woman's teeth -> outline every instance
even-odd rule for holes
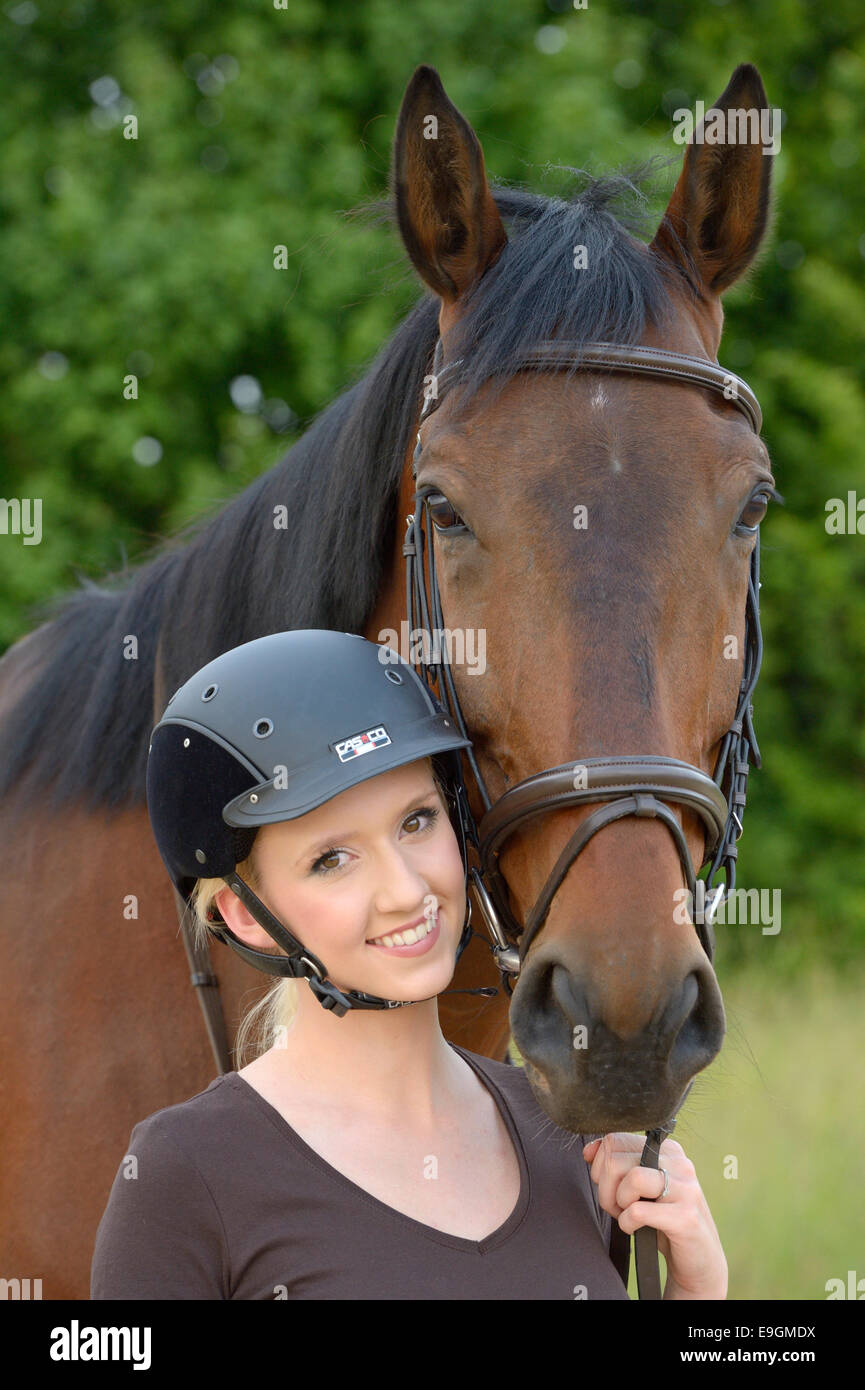
[[[415,944],[426,937],[434,928],[436,924],[436,920],[427,918],[418,927],[372,939],[372,944],[377,944],[389,947]]]

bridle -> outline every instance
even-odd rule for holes
[[[464,797],[459,798],[468,836],[479,853],[480,871],[471,869],[472,886],[492,939],[492,951],[508,994],[570,868],[594,835],[612,822],[630,816],[660,819],[673,835],[693,905],[697,894],[697,875],[708,863],[706,905],[696,931],[710,963],[714,955],[713,919],[735,885],[737,852],[746,800],[749,763],[762,766],[753,727],[752,695],[760,672],[762,649],[759,609],[759,528],[751,557],[746,610],[744,666],[735,714],[722,743],[712,778],[692,765],[672,758],[643,754],[603,758],[584,758],[530,775],[492,802],[471,746],[466,752],[485,811],[477,825]],[[742,410],[757,434],[763,418],[756,396],[743,380],[710,361],[653,348],[599,342],[583,345],[562,340],[537,343],[509,365],[512,370],[583,368],[641,374],[686,382],[719,392]],[[429,601],[424,566],[424,519],[429,520],[429,494],[421,494],[409,522],[403,551],[406,561],[406,606],[410,633],[423,632],[423,643],[412,644],[419,675],[442,692],[462,737],[469,738],[452,677],[445,644],[437,645],[433,634],[445,631],[436,573],[434,545],[428,548]],[[498,861],[504,843],[524,821],[553,809],[600,802],[565,845],[524,925],[514,919]],[[640,1299],[661,1299],[656,1231],[644,1226],[635,1233],[635,1261]],[[431,384],[425,394],[421,423],[440,405],[448,391],[459,381],[463,358],[444,364],[441,339],[436,343]],[[680,823],[665,801],[675,802],[697,813],[705,826],[704,859],[696,872]],[[648,1133],[640,1165],[657,1168],[661,1141],[675,1126],[675,1114]],[[419,432],[412,465],[415,479],[422,446]],[[725,884],[713,887],[718,870],[724,871]],[[678,1104],[677,1114],[693,1083],[693,1078]]]

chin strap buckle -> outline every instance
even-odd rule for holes
[[[329,981],[316,978],[308,977],[309,988],[315,994],[323,1008],[333,1011],[337,1017],[341,1017],[352,1007],[351,1003],[341,991]]]

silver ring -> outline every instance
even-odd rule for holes
[[[668,1195],[669,1191],[669,1175],[667,1171],[660,1163],[658,1166],[658,1171],[664,1174],[664,1187],[662,1192],[656,1200],[660,1200]]]

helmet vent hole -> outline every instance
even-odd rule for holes
[[[259,738],[265,738],[271,734],[274,726],[272,721],[268,718],[261,718],[254,723],[253,730],[255,736]]]
[[[210,701],[216,694],[218,690],[218,684],[212,683],[203,691],[201,697],[202,701]]]
[[[403,684],[403,678],[398,672],[390,670],[386,670],[385,673],[386,678],[395,684]]]

